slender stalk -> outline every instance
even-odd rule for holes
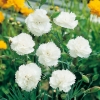
[[[2,64],[2,58],[0,58],[0,64]],[[2,50],[0,50],[0,57],[2,54]]]
[[[59,92],[58,87],[56,90],[56,100],[60,100],[58,98]]]
[[[84,94],[81,99],[82,100],[83,100],[83,98],[87,95],[85,94]]]
[[[72,8],[73,0],[71,0],[70,3],[70,8],[69,8],[71,12]]]
[[[75,100],[77,100],[75,96],[74,99]]]
[[[91,81],[88,87],[89,88],[93,82],[94,81]]]

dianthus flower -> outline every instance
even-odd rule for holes
[[[76,37],[75,39],[71,39],[69,40],[67,45],[66,45],[69,50],[69,52],[70,56],[74,58],[79,57],[84,58],[88,58],[90,54],[92,51],[91,46],[90,48],[89,41],[88,40],[81,36]]]
[[[69,92],[69,91],[71,88],[71,87],[75,82],[76,77],[73,73],[68,70],[57,70],[53,72],[50,78],[50,82],[49,83],[51,87],[55,89],[59,88],[60,91]]]
[[[78,24],[78,20],[75,20],[76,16],[75,13],[70,12],[72,13],[66,12],[61,12],[57,17],[53,19],[54,23],[59,26],[70,29],[74,29],[77,25]]]
[[[90,7],[91,14],[96,14],[94,15],[100,16],[100,0],[91,0],[88,5],[89,9]]]
[[[34,51],[34,48],[33,48],[35,44],[35,43],[32,38],[31,35],[24,33],[22,33],[12,38],[10,38],[11,44],[11,49],[15,51],[16,51],[17,54],[22,55],[28,54]]]
[[[51,25],[49,17],[47,15],[47,11],[43,9],[36,9],[34,12],[34,13],[29,14],[27,18],[26,17],[25,22],[29,31],[33,34],[35,35],[33,36],[42,36],[42,35],[47,33],[50,32],[51,28],[52,25]]]
[[[38,84],[38,83],[41,79],[41,69],[42,68],[38,67],[39,66],[34,63],[30,63],[25,65],[24,64],[20,66],[15,75],[15,80],[19,87],[21,87],[21,89],[29,92],[36,88]]]
[[[2,23],[4,19],[4,16],[2,12],[0,10],[0,23]]]
[[[7,44],[2,40],[0,40],[0,49],[7,49]]]
[[[41,44],[38,49],[37,48],[36,54],[39,58],[38,62],[39,60],[39,64],[40,63],[44,65],[45,66],[50,66],[48,67],[52,66],[56,66],[58,63],[58,59],[60,58],[61,54],[60,48],[57,47],[55,43],[51,42],[46,43],[42,44]]]

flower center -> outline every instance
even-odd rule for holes
[[[50,54],[47,50],[46,54],[49,56],[50,56]]]
[[[4,4],[7,3],[7,0],[2,0],[2,1]]]

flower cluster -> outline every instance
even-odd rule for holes
[[[32,40],[32,36],[29,36],[31,35],[24,33],[22,33],[12,38],[10,38],[11,44],[11,49],[15,51],[19,55],[23,55],[33,53],[31,52],[35,51],[37,57],[38,55],[38,62],[46,68],[49,67],[57,66],[59,62],[58,60],[62,57],[61,56],[62,49],[60,45],[56,45],[52,40],[46,43],[41,43],[37,49],[38,50],[34,50],[33,47],[35,46],[35,42]],[[23,90],[30,91],[35,88],[37,87],[38,83],[40,80],[41,74],[42,74],[40,69],[36,64],[32,63],[25,65],[21,65],[16,73],[15,78],[16,76],[16,82]],[[26,25],[29,31],[36,36],[42,36],[42,35],[50,32],[52,28],[52,23],[51,25],[50,19],[47,15],[47,12],[43,9],[35,9],[37,10],[33,13],[29,14],[29,15],[25,20]],[[73,73],[66,69],[67,70],[62,69],[62,70],[57,69],[59,70],[54,71],[49,79],[50,79],[49,83],[51,87],[55,89],[59,88],[60,91],[68,92],[71,88],[71,87],[75,82],[76,77]],[[81,36],[78,36],[78,37],[74,39],[70,39],[66,46],[67,49],[68,47],[70,56],[74,58],[78,57],[85,58],[89,57],[89,56],[92,51],[89,44],[88,40],[87,40]],[[57,17],[53,19],[54,23],[59,26],[62,27],[70,29],[74,29],[77,26],[78,22],[79,21],[75,20],[76,16],[74,13],[65,12],[61,12]]]
[[[33,13],[29,14],[30,15],[26,18],[25,22],[27,26],[29,31],[36,36],[40,36],[44,34],[49,32],[51,29],[51,25],[49,17],[46,15],[47,13],[45,10],[41,9],[35,9],[37,10]],[[70,29],[73,29],[77,26],[78,22],[79,21],[75,20],[76,15],[75,14],[71,12],[72,13],[66,12],[61,12],[58,17],[54,18],[54,23],[62,27]]]
[[[31,13],[33,12],[33,10],[29,8],[25,5],[25,0],[0,0],[0,7],[4,8],[5,9],[9,8],[13,6],[14,8],[17,12],[21,12],[22,14],[26,16]]]

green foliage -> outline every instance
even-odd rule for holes
[[[21,91],[17,86],[16,88],[12,87],[10,91],[9,95],[7,95],[7,100],[33,100],[34,97],[34,100],[36,100],[36,90],[31,91],[30,93],[25,91]],[[1,99],[2,99],[2,98],[1,97]],[[5,98],[5,100],[6,100],[6,99]]]
[[[0,54],[0,60],[2,60],[2,63],[0,63],[0,100],[58,100],[84,100],[100,100],[100,71],[100,24],[90,22],[89,17],[90,19],[90,13],[87,7],[87,5],[86,0],[84,0],[83,5],[80,9],[80,5],[79,0],[64,0],[60,6],[59,9],[63,9],[66,11],[70,11],[74,12],[77,16],[78,24],[78,26],[73,30],[62,28],[58,26],[53,23],[53,18],[57,17],[60,13],[60,11],[56,11],[53,9],[49,9],[48,11],[48,15],[51,19],[52,27],[51,31],[47,34],[45,34],[41,37],[36,37],[31,34],[27,29],[26,25],[22,22],[18,23],[17,17],[20,17],[18,13],[14,12],[10,12],[8,13],[12,15],[9,19],[6,15],[4,21],[0,26],[0,39],[5,40],[7,44],[7,50],[2,51],[2,54]],[[19,67],[20,65],[28,63],[29,62],[34,62],[40,66],[41,66],[42,72],[43,73],[41,79],[43,80],[39,83],[38,87],[30,92],[27,92],[22,90],[16,86],[15,81],[15,73]],[[40,44],[47,42],[49,42],[52,41],[60,48],[62,52],[61,57],[59,60],[59,63],[57,67],[47,68],[46,69],[43,65],[39,64],[37,57],[35,53]],[[57,89],[52,89],[49,85],[49,76],[50,78],[52,72],[58,69],[68,69],[74,73],[75,73],[76,77],[76,83],[68,93],[64,93],[63,91],[55,90]],[[36,43],[35,49],[34,53],[28,54],[30,55],[21,56],[17,55],[16,52],[12,51],[10,47],[10,43],[9,38],[17,35],[21,33],[21,32],[25,32],[32,35],[33,38]],[[74,38],[78,36],[82,36],[87,39],[88,39],[91,47],[93,51],[89,57],[90,58],[73,58],[69,56],[68,50],[66,47],[66,45],[71,38]],[[47,2],[49,2],[54,8],[54,0],[49,1],[47,0],[40,0],[39,4],[39,8]],[[28,5],[32,8],[33,5],[30,4],[28,0],[27,1]],[[8,10],[4,10],[5,13]],[[49,6],[48,4],[48,8],[50,8]]]
[[[40,3],[39,8],[44,4],[45,4],[47,0],[40,0]]]

